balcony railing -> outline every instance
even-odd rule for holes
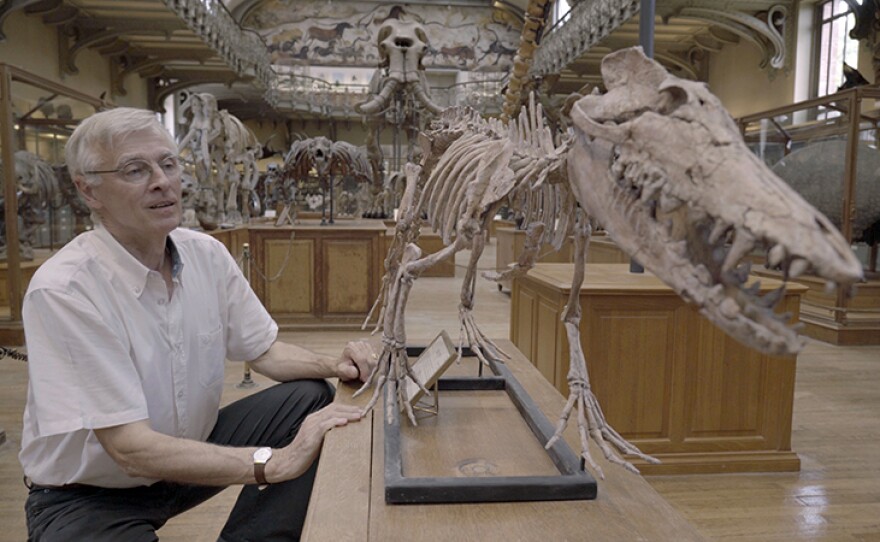
[[[277,74],[275,86],[268,93],[272,95],[269,103],[275,103],[278,110],[282,112],[306,112],[329,117],[359,117],[356,106],[369,100],[370,94],[368,85],[332,83],[325,80],[297,74]],[[470,106],[485,115],[496,115],[500,113],[503,100],[502,91],[507,78],[464,82],[445,87],[430,87],[430,96],[433,102],[442,107],[455,106]]]

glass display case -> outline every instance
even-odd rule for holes
[[[64,147],[68,137],[80,120],[101,109],[111,107],[108,103],[10,65],[0,63],[0,163],[0,179],[2,202],[0,206],[4,224],[0,238],[0,340],[5,344],[20,344],[22,339],[21,324],[21,301],[33,272],[54,251],[88,226],[88,211],[78,199],[64,163]]]
[[[866,282],[858,286],[856,294],[825,291],[823,284],[806,276],[797,280],[811,286],[802,303],[802,319],[807,325],[807,333],[816,338],[839,344],[876,344],[880,337],[880,276],[877,272],[878,248],[880,241],[880,142],[878,132],[880,117],[880,87],[863,86],[741,118],[739,122],[747,146],[798,193],[831,220],[849,242],[865,268]]]

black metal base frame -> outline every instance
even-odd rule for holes
[[[385,479],[385,502],[391,504],[420,504],[575,500],[591,500],[597,497],[597,482],[583,467],[583,463],[563,439],[558,440],[547,452],[560,474],[543,476],[451,477],[404,477],[402,464],[399,408],[393,408],[392,423],[386,423],[384,430]],[[495,376],[455,378],[441,378],[438,382],[439,391],[505,390],[542,447],[551,438],[555,429],[506,366],[492,362],[490,366]],[[415,357],[419,356],[423,348],[407,347],[408,356]],[[469,353],[465,349],[463,357]]]

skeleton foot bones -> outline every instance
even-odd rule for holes
[[[570,345],[569,399],[548,447],[561,436],[571,416],[576,418],[584,460],[601,477],[603,472],[590,455],[588,442],[591,438],[609,461],[635,471],[623,454],[653,461],[609,427],[591,390],[578,327],[580,316],[576,293],[580,290],[590,223],[600,223],[620,247],[686,299],[697,305],[704,316],[737,340],[763,352],[776,355],[796,353],[804,343],[787,316],[773,312],[782,291],[759,296],[757,289],[747,287],[748,265],[739,263],[757,247],[768,249],[768,263],[781,266],[787,277],[808,271],[847,291],[862,278],[862,267],[839,232],[826,219],[769,170],[745,146],[735,123],[703,84],[673,77],[635,47],[608,55],[601,66],[607,92],[580,98],[572,108],[570,133],[555,138],[544,125],[540,106],[527,108],[511,123],[483,119],[469,110],[449,109],[422,136],[422,166],[408,165],[404,212],[386,263],[388,269],[377,306],[382,308],[377,329],[384,328],[386,349],[370,383],[376,382],[371,408],[386,381],[400,388],[410,376],[405,351],[404,310],[412,282],[424,269],[466,247],[478,252],[493,214],[504,202],[522,212],[529,227],[530,247],[512,270],[488,278],[507,277],[525,272],[535,263],[537,248],[548,242],[558,248],[573,233],[577,252],[572,294],[563,317]],[[466,341],[485,357],[500,358],[472,320],[474,260],[472,256],[461,298],[462,324]],[[423,212],[447,247],[422,259],[415,244]]]

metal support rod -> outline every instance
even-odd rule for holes
[[[639,42],[645,55],[649,58],[654,58],[654,35],[655,13],[655,0],[641,0],[640,7],[639,36]],[[631,258],[629,269],[631,273],[644,273],[644,267],[637,261]]]
[[[640,7],[639,42],[643,49],[645,55],[649,58],[654,58],[654,40],[655,8],[655,0],[641,0]]]
[[[249,285],[250,283],[250,272],[251,258],[249,246],[249,243],[243,243],[241,265],[242,271]],[[256,387],[258,384],[252,379],[250,367],[250,363],[244,362],[244,372],[242,381],[236,384],[236,388],[243,389]]]

